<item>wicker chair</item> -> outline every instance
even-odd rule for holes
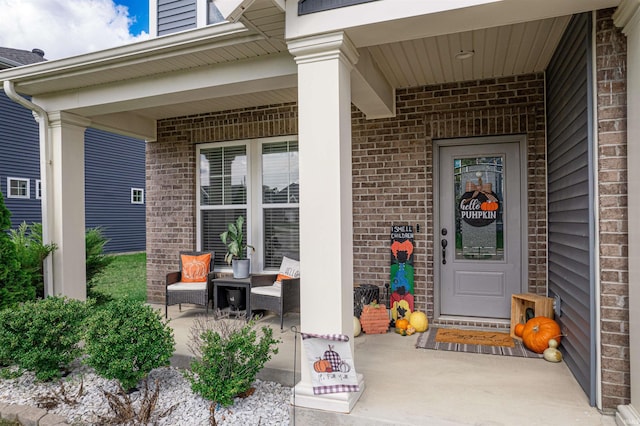
[[[214,252],[209,252],[181,251],[179,258],[180,271],[169,272],[166,276],[165,296],[166,294],[165,315],[166,319],[168,316],[168,306],[178,304],[181,311],[181,303],[193,304],[206,307],[206,311],[208,315],[209,300],[212,300],[213,291],[214,265]],[[208,275],[206,281],[193,283],[194,282],[182,282],[182,264],[181,255],[188,255],[195,256],[209,253],[211,254],[211,258]]]
[[[283,318],[285,313],[300,311],[300,278],[282,279],[280,287],[273,285],[278,274],[262,274],[258,275],[252,275],[251,290],[251,312],[258,310],[265,310],[273,312],[280,316],[281,330],[283,329]],[[289,258],[295,258],[290,255]]]

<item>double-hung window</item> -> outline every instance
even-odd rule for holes
[[[227,267],[223,260],[226,250],[219,235],[239,216],[244,216],[246,242],[255,247],[256,252],[251,255],[253,271],[278,268],[284,255],[290,253],[297,254],[299,250],[299,218],[298,205],[299,201],[298,144],[294,137],[243,141],[238,143],[220,143],[200,145],[197,150],[198,186],[197,202],[198,208],[198,247],[202,250],[215,250],[215,269]]]

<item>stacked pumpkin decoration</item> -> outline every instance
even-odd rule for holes
[[[562,337],[560,327],[553,319],[542,316],[538,316],[528,320],[525,324],[517,324],[514,329],[515,335],[522,338],[523,344],[532,351],[537,353],[542,354],[548,349],[553,349],[556,351]],[[557,358],[557,353],[553,355]],[[559,360],[561,360],[561,354]]]

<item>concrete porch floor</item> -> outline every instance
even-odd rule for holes
[[[350,414],[341,414],[298,408],[292,409],[292,424],[307,425],[542,425],[616,425],[613,415],[601,414],[595,407],[590,407],[586,396],[564,363],[555,364],[536,359],[415,349],[417,335],[404,337],[390,332],[383,335],[361,335],[355,339],[355,366],[358,373],[364,375],[365,390]],[[260,374],[259,378],[278,382],[288,386],[293,385],[294,347],[294,334],[289,328],[295,325],[299,330],[299,315],[287,314],[285,318],[284,332],[280,333],[278,316],[268,315],[258,322],[274,328],[274,336],[282,340],[279,351]],[[171,364],[183,368],[188,366],[191,353],[188,348],[189,330],[194,319],[205,313],[203,309],[184,306],[181,313],[175,305],[168,311],[176,341],[176,354]],[[300,351],[297,347],[296,372],[300,372]],[[156,305],[164,313],[165,307]]]

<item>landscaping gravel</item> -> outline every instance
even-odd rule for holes
[[[209,402],[191,391],[190,384],[183,376],[181,371],[172,367],[154,369],[150,374],[148,380],[150,395],[154,389],[156,378],[160,387],[160,391],[153,420],[156,425],[209,425]],[[70,400],[77,400],[77,404],[62,403],[48,411],[67,418],[68,424],[101,425],[106,423],[104,418],[113,416],[103,390],[114,393],[118,390],[117,382],[98,377],[89,366],[79,365],[63,380],[66,397]],[[257,380],[254,384],[255,392],[247,398],[236,398],[232,406],[219,408],[216,414],[217,425],[289,425],[289,405],[291,389],[276,383]],[[34,374],[27,372],[17,379],[0,380],[0,402],[32,406],[37,407],[41,396],[50,396],[61,393],[60,382],[44,383],[35,381]],[[144,392],[144,387],[129,395],[137,408]],[[83,389],[82,396],[76,397],[81,382]],[[173,408],[166,416],[158,418],[159,414]]]

